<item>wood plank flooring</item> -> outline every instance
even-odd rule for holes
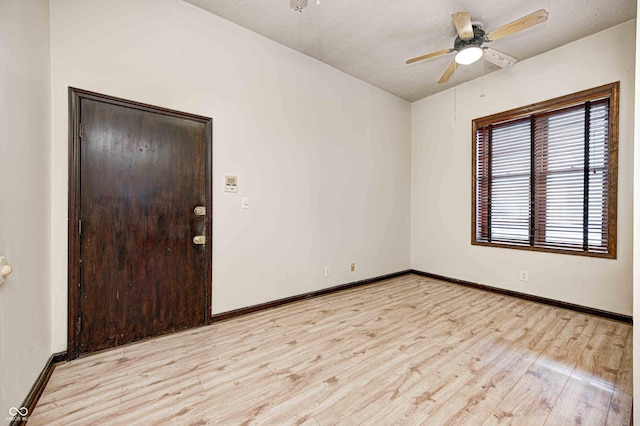
[[[561,425],[565,424],[628,425],[631,420],[632,376],[632,334],[630,325],[415,275],[405,276],[272,309],[100,353],[57,366],[32,416],[29,425],[183,425],[291,425],[423,424],[428,425]]]

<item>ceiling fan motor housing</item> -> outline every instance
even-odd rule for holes
[[[473,24],[473,29],[474,37],[469,39],[461,39],[458,35],[454,42],[454,50],[459,51],[463,49],[471,46],[475,46],[480,47],[485,40],[485,31],[479,26]]]

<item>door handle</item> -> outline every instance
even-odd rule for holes
[[[206,236],[204,235],[197,235],[193,237],[193,243],[196,245],[205,245],[206,243]],[[194,211],[195,215],[200,216],[205,216],[206,214],[206,207],[204,206],[196,206],[193,211]]]

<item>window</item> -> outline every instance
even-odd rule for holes
[[[619,83],[614,83],[571,95],[478,119],[473,121],[473,175],[472,244],[616,258],[617,143]]]

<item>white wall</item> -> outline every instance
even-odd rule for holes
[[[485,97],[481,97],[481,79],[476,80],[412,104],[412,129],[411,268],[441,275],[610,311],[628,315],[632,315],[632,200],[633,195],[634,45],[635,20],[623,24],[517,64],[510,69],[492,73],[484,78]],[[471,177],[472,119],[587,89],[619,80],[621,84],[620,107],[618,215],[618,258],[614,260],[477,246],[471,246]],[[529,281],[525,283],[519,281],[519,270],[529,270]]]
[[[9,423],[9,408],[20,406],[51,354],[50,339],[50,280],[49,276],[50,242],[50,201],[49,170],[50,164],[49,9],[48,0],[12,0],[0,2],[0,256],[6,256],[14,270],[0,289],[0,425]]]
[[[636,319],[640,318],[640,114],[635,114],[634,137],[634,182],[633,233],[633,315]],[[640,111],[640,21],[636,19],[635,74],[635,105],[636,111]],[[640,408],[640,351],[636,349],[633,353],[633,392],[634,398],[633,405]],[[636,326],[633,331],[633,347],[640,348],[640,327]],[[640,410],[636,409],[634,412],[634,424],[640,424]],[[640,16],[640,3],[638,1],[636,17]]]
[[[113,1],[61,0],[51,3],[52,72],[52,268],[53,352],[66,349],[67,291],[67,87],[72,86],[213,118],[213,311],[217,313],[358,280],[409,269],[410,104],[314,60],[178,0],[117,0]],[[227,173],[239,175],[239,194],[223,192],[223,177]],[[241,210],[240,196],[250,196],[251,209]],[[325,265],[332,266],[331,278],[322,277]],[[347,268],[355,260],[358,270],[352,274]]]

